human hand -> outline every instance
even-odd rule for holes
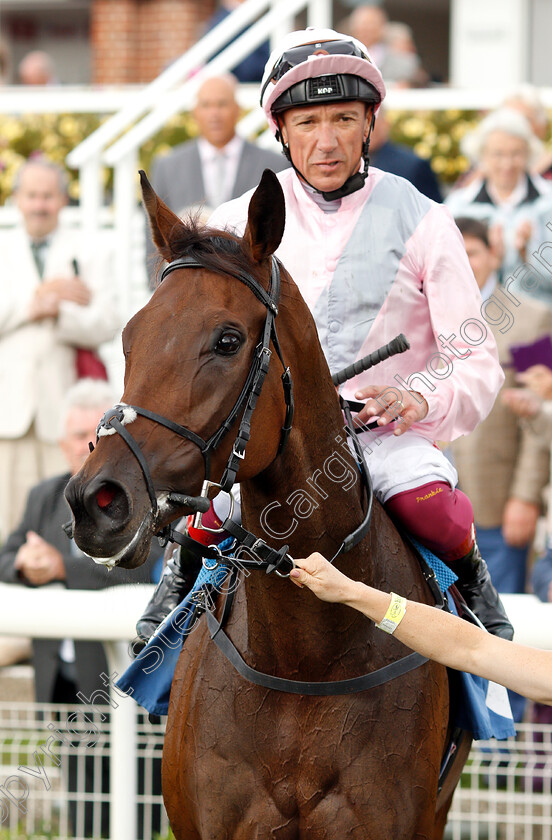
[[[526,389],[509,388],[503,390],[501,396],[502,402],[506,405],[518,416],[524,418],[530,418],[535,416],[539,411],[541,407],[542,401],[533,391]]]
[[[50,317],[56,318],[59,313],[59,297],[52,289],[48,288],[47,284],[42,284],[36,288],[30,305],[28,316],[31,321],[40,320]]]
[[[488,233],[489,243],[499,263],[502,264],[505,254],[505,248],[503,226],[499,223],[495,223],[489,227]]]
[[[401,390],[397,388],[377,385],[373,385],[355,392],[355,399],[367,399],[366,404],[356,417],[356,421],[365,424],[377,417],[377,425],[381,427],[397,420],[397,425],[393,432],[395,436],[403,435],[415,422],[423,419],[428,414],[428,405],[425,399],[418,392]]]
[[[27,531],[27,540],[20,548],[16,555],[15,566],[28,581],[35,585],[43,585],[54,580],[63,580],[66,576],[63,557],[59,551],[33,531]]]
[[[515,498],[510,498],[506,503],[503,513],[502,522],[502,533],[505,541],[508,545],[521,548],[532,542],[535,535],[536,528],[540,510],[538,505]]]
[[[321,600],[329,602],[343,603],[347,601],[355,582],[343,574],[320,554],[316,552],[306,558],[295,560],[295,566],[290,573],[290,580],[301,588],[305,586],[309,589]]]
[[[552,371],[548,366],[541,364],[532,366],[522,373],[517,374],[515,379],[530,389],[543,400],[552,399]]]
[[[78,305],[85,306],[89,304],[91,299],[91,292],[84,282],[76,275],[71,277],[57,277],[51,278],[43,282],[42,286],[50,293],[56,295],[59,301],[63,300],[72,302]]]
[[[514,241],[514,245],[521,257],[525,260],[526,252],[526,248],[532,234],[532,223],[527,219],[520,223],[515,232]]]

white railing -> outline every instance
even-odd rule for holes
[[[448,816],[445,840],[522,840],[552,840],[552,725],[523,723],[516,726],[517,736],[506,741],[480,741],[474,742],[459,785],[456,790]]]
[[[103,642],[107,653],[110,676],[123,671],[129,662],[128,641],[135,636],[135,624],[154,588],[147,585],[119,586],[99,591],[68,590],[62,587],[49,586],[34,588],[0,583],[0,634],[44,638],[90,639]],[[552,764],[552,743],[548,732],[544,744],[523,747],[526,754],[522,772],[517,754],[522,748],[513,744],[479,743],[473,749],[471,767],[466,770],[468,790],[458,789],[449,821],[455,840],[461,840],[460,826],[468,821],[474,833],[478,825],[495,826],[509,813],[508,821],[513,825],[513,792],[518,774],[529,780],[531,768],[539,767],[546,778],[543,793],[536,791],[524,813],[525,822],[533,808],[546,804],[545,824],[549,830],[541,837],[552,840],[551,770]],[[111,712],[110,840],[136,840],[136,792],[137,768],[134,749],[137,736],[137,707],[133,700],[114,689],[109,682]],[[543,604],[532,595],[503,595],[505,606],[514,626],[517,642],[552,649],[552,604]],[[488,796],[480,792],[478,808],[471,807],[472,789],[481,790],[481,778],[490,778]],[[495,795],[497,775],[507,775],[509,795]],[[527,790],[515,799],[519,809],[528,803]],[[3,767],[8,776],[17,774],[17,765]],[[509,763],[503,774],[503,761]],[[22,762],[18,751],[15,761]],[[0,813],[4,804],[0,798]]]
[[[114,769],[115,746],[112,738],[114,715],[109,705],[57,704],[9,701],[0,698],[0,839],[5,840],[22,840],[26,838],[48,838],[84,840],[88,837],[114,837],[109,830],[108,815],[116,804],[106,784]],[[168,820],[161,793],[161,761],[166,720],[152,723],[144,711],[137,711],[136,738],[125,747],[133,755],[139,781],[137,791],[128,791],[128,800],[136,815],[137,833],[133,836],[142,840],[158,840],[169,837]],[[30,679],[18,675],[17,682],[28,686]],[[13,673],[28,670],[24,665],[10,669]],[[40,777],[37,772],[38,760],[41,764]]]
[[[37,114],[70,113],[112,114],[124,108],[130,100],[139,96],[143,86],[134,85],[118,86],[63,85],[43,87],[7,86],[0,85],[0,114]]]
[[[190,106],[199,84],[206,73],[221,73],[228,70],[266,39],[279,38],[293,27],[295,15],[306,8],[308,22],[325,26],[331,23],[331,0],[247,0],[178,59],[124,108],[89,137],[67,157],[68,165],[79,169],[81,182],[82,222],[84,228],[94,231],[102,201],[100,173],[103,162],[114,167],[114,224],[117,241],[116,269],[118,281],[124,289],[129,287],[131,280],[128,257],[132,249],[132,220],[136,213],[138,154],[139,147],[173,114]],[[212,59],[220,48],[243,29],[247,30]],[[121,133],[122,137],[111,149],[107,148]]]
[[[41,638],[66,638],[95,640],[103,642],[108,660],[109,676],[122,673],[129,663],[128,642],[135,637],[135,624],[148,602],[154,587],[149,585],[119,586],[97,591],[73,590],[51,586],[32,588],[0,583],[0,634]],[[109,688],[112,710],[112,759],[110,779],[110,840],[136,840],[136,812],[135,805],[137,777],[134,749],[136,738],[136,704],[130,697],[122,697],[113,687],[110,680]]]

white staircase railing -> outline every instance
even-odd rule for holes
[[[125,313],[131,314],[132,251],[136,228],[138,152],[142,144],[164,125],[171,115],[191,107],[198,87],[207,74],[222,73],[234,66],[265,40],[274,41],[292,29],[296,15],[306,8],[308,25],[331,26],[331,0],[246,0],[234,12],[208,33],[153,81],[137,94],[116,114],[108,120],[68,155],[67,163],[71,168],[79,168],[82,222],[83,227],[92,233],[97,227],[103,199],[101,172],[103,164],[114,167],[114,194],[113,201],[114,223],[117,245],[117,281],[120,286],[122,303]],[[258,117],[249,117],[239,131],[257,132],[262,123]],[[239,36],[217,55],[211,58],[231,37]]]

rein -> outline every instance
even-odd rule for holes
[[[280,291],[280,269],[278,260],[272,256],[270,287],[267,293],[252,275],[245,272],[227,272],[247,286],[267,309],[262,336],[255,350],[255,355],[242,390],[228,416],[217,430],[206,441],[188,428],[159,414],[137,406],[120,404],[107,411],[99,424],[97,432],[98,437],[115,431],[123,438],[137,459],[143,474],[155,517],[158,513],[158,502],[148,465],[132,435],[124,426],[133,419],[132,412],[164,426],[176,434],[189,440],[199,448],[204,459],[205,473],[204,489],[201,497],[190,497],[179,494],[169,494],[169,500],[186,504],[196,510],[205,512],[210,505],[205,506],[205,484],[218,487],[225,492],[229,492],[235,482],[240,462],[245,456],[245,449],[250,436],[251,419],[267,373],[272,353],[269,346],[271,341],[283,367],[282,382],[286,407],[286,414],[281,433],[278,455],[284,450],[291,429],[294,410],[292,381],[289,369],[284,362],[274,323],[277,314]],[[209,481],[210,467],[210,455],[230,429],[242,409],[243,413],[233,448],[220,484]],[[190,256],[184,256],[166,265],[160,281],[173,271],[186,268],[206,268],[201,262]]]
[[[128,446],[138,462],[145,481],[155,520],[159,511],[158,501],[148,464],[138,444],[126,426],[138,415],[164,426],[174,433],[191,441],[201,450],[205,467],[205,477],[200,497],[192,497],[178,493],[169,493],[168,500],[191,507],[199,517],[197,525],[201,527],[201,514],[208,510],[210,503],[208,494],[212,487],[229,494],[234,484],[250,435],[252,417],[268,371],[272,352],[270,348],[271,340],[283,368],[282,383],[286,408],[286,412],[277,455],[283,452],[291,430],[294,411],[293,386],[289,367],[285,365],[275,326],[281,287],[280,264],[272,255],[270,284],[267,292],[250,273],[237,271],[227,273],[248,287],[267,310],[262,336],[255,350],[255,355],[242,390],[228,416],[218,429],[206,440],[188,428],[152,411],[133,405],[118,404],[105,413],[98,426],[97,437],[117,432]],[[231,519],[232,511],[221,527],[233,536],[241,547],[250,551],[256,559],[240,561],[244,568],[265,569],[268,574],[274,571],[281,576],[287,576],[294,564],[287,544],[277,550]],[[373,492],[369,473],[362,448],[356,436],[348,403],[340,398],[347,422],[347,433],[351,436],[367,497],[367,509],[362,523],[345,538],[332,559],[356,546],[368,534],[371,518]],[[243,412],[232,450],[220,483],[210,481],[210,455],[233,425],[240,412]],[[171,540],[192,551],[197,556],[210,557],[204,546],[186,535],[176,531],[169,525],[157,535],[162,546]],[[162,273],[161,282],[173,271],[188,268],[206,268],[203,263],[191,256],[183,256],[169,263]]]
[[[285,420],[281,431],[278,455],[284,451],[291,430],[294,410],[292,377],[289,368],[285,364],[275,328],[281,285],[279,261],[272,255],[270,283],[268,293],[250,273],[237,271],[227,273],[247,286],[267,310],[261,338],[256,347],[253,361],[242,389],[227,418],[206,441],[188,428],[152,411],[133,405],[119,404],[106,412],[97,429],[97,437],[117,433],[124,440],[137,460],[143,474],[155,519],[159,512],[157,497],[148,464],[138,444],[126,426],[139,415],[194,443],[201,450],[205,467],[205,477],[200,497],[192,497],[177,493],[169,493],[168,500],[191,507],[197,514],[197,526],[201,527],[201,514],[210,508],[209,491],[212,487],[229,494],[233,486],[250,437],[251,420],[270,365],[272,343],[283,368],[282,383],[286,408]],[[427,659],[414,652],[369,674],[350,679],[318,683],[289,680],[256,671],[247,665],[223,629],[231,610],[233,597],[229,596],[225,602],[220,624],[211,611],[205,608],[208,627],[212,639],[240,674],[250,681],[265,687],[292,693],[323,696],[353,693],[382,684],[423,664]],[[233,564],[232,574],[237,578],[238,568],[264,569],[287,578],[294,565],[287,545],[275,549],[233,520],[231,507],[230,513],[220,529],[228,532],[235,539],[240,556],[244,550],[253,554],[254,560],[241,558]],[[373,504],[373,489],[363,450],[354,427],[351,411],[358,407],[339,396],[346,423],[345,429],[352,442],[366,495],[366,510],[362,522],[343,541],[332,558],[331,562],[361,542],[369,531]],[[183,533],[176,531],[169,525],[158,534],[160,543],[175,542],[205,560],[213,560],[215,565],[205,567],[211,570],[222,561],[232,564],[232,558],[223,555],[215,545],[205,546]],[[234,444],[220,483],[210,481],[210,455],[233,425],[241,411],[242,414]],[[358,372],[358,364],[366,363],[366,368],[388,356],[408,349],[408,342],[396,340],[337,376],[348,378]],[[162,273],[161,282],[173,271],[189,268],[207,268],[203,263],[191,256],[184,256],[169,263]]]

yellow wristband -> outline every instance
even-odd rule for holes
[[[391,593],[391,600],[389,606],[385,615],[381,622],[376,624],[377,628],[382,630],[387,633],[393,634],[396,629],[405,615],[407,602],[405,598],[394,593]]]

